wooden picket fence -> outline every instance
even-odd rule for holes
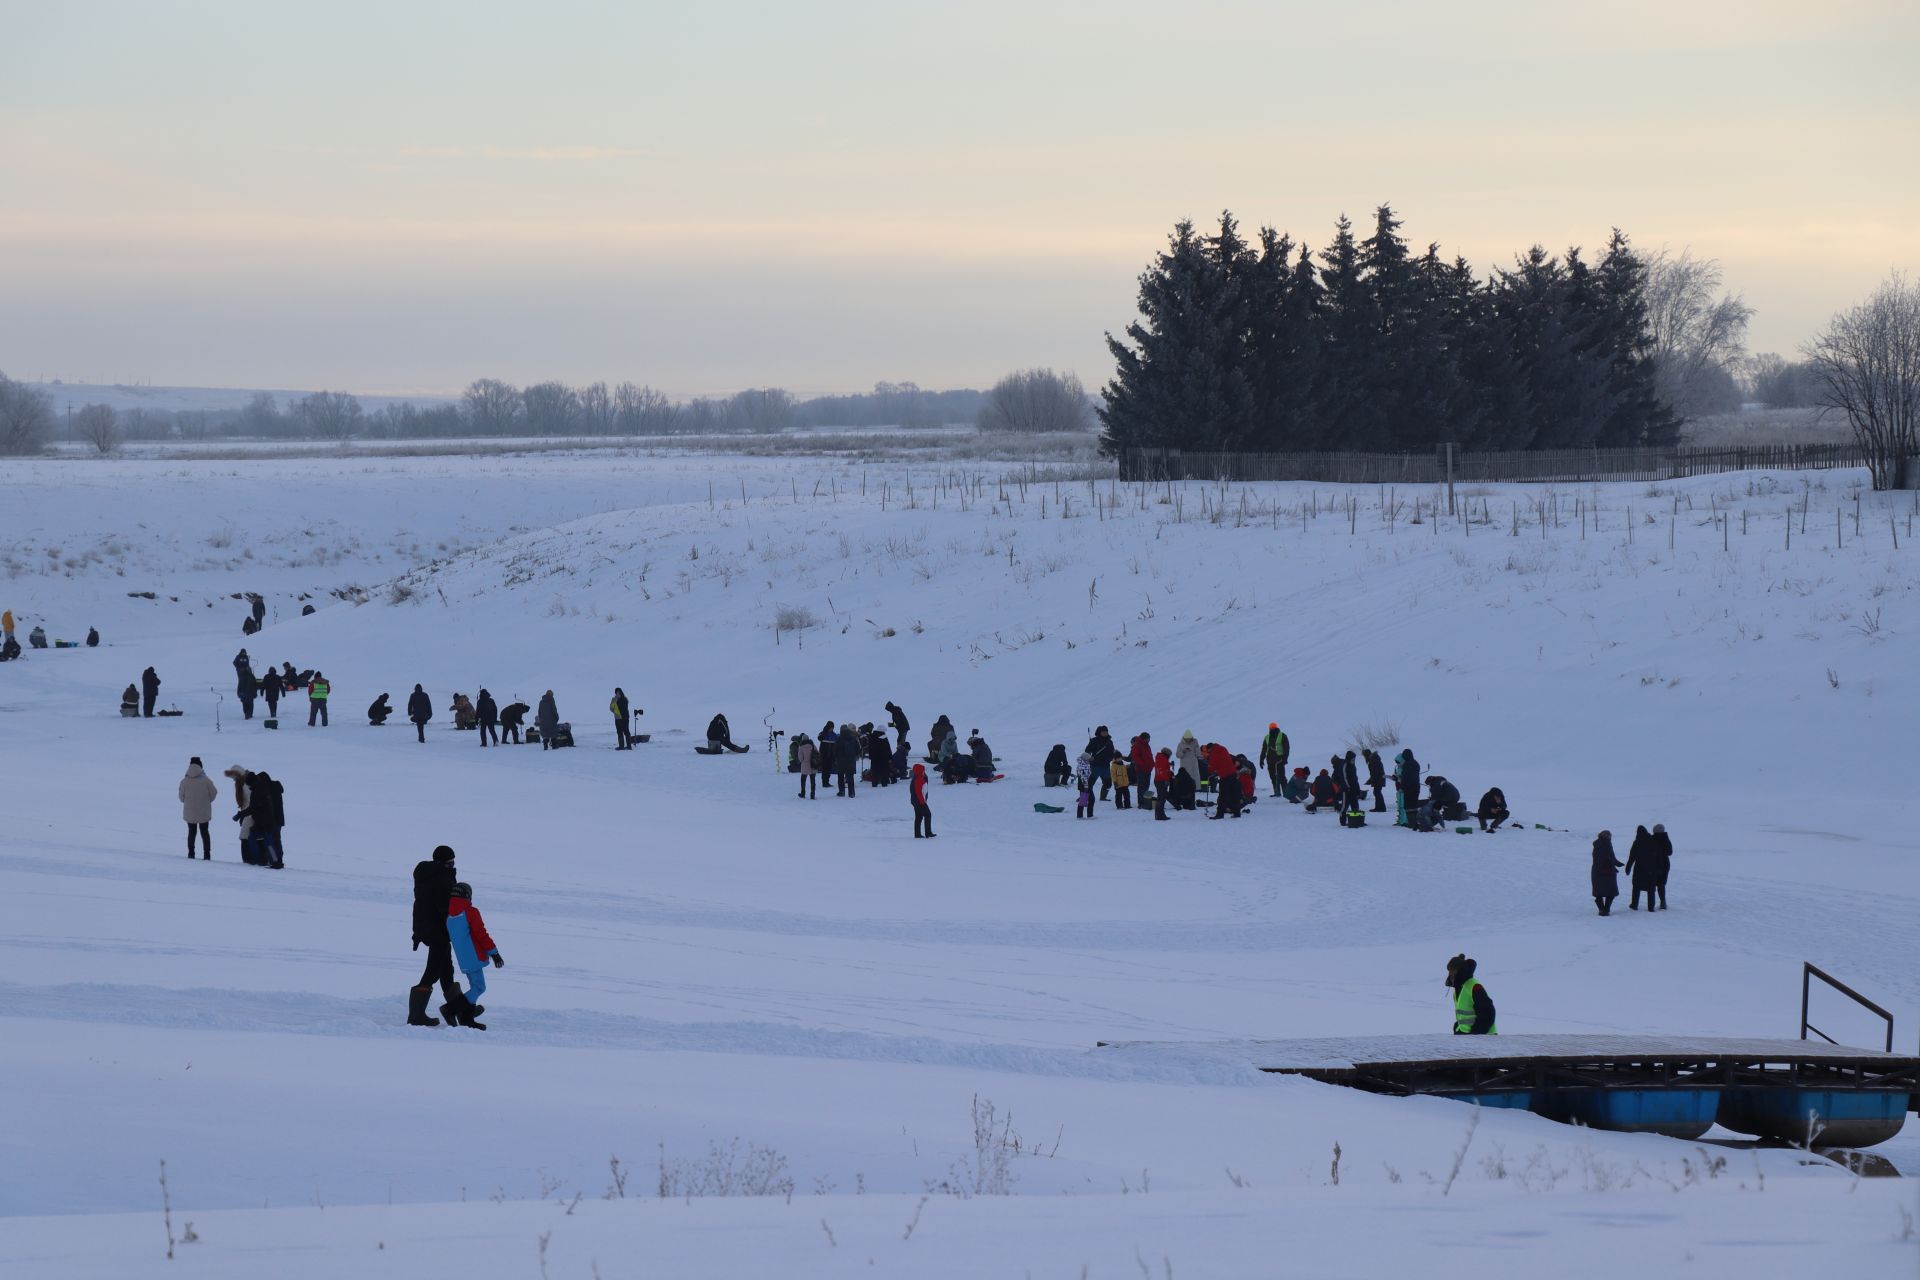
[[[1454,452],[1451,476],[1456,483],[1508,482],[1655,481],[1742,470],[1821,470],[1867,466],[1866,456],[1854,443],[1826,444]],[[1177,449],[1127,448],[1118,459],[1121,480],[1186,480],[1287,481],[1413,485],[1443,483],[1448,477],[1445,451],[1394,454],[1346,452],[1252,453],[1186,452]]]

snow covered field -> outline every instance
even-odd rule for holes
[[[1716,476],[1668,484],[1475,489],[1462,503],[1487,523],[1432,518],[1433,493],[1284,485],[1151,487],[1047,481],[1046,465],[544,454],[537,458],[39,461],[0,468],[0,606],[64,639],[99,626],[105,644],[0,666],[0,1087],[0,1273],[32,1276],[1317,1275],[1914,1275],[1920,1214],[1912,1179],[1863,1180],[1796,1152],[1718,1149],[1269,1077],[1201,1051],[1108,1055],[1096,1039],[1175,1042],[1446,1030],[1445,958],[1476,955],[1506,1030],[1794,1036],[1800,963],[1810,959],[1894,1010],[1905,1047],[1919,1016],[1920,840],[1907,813],[1920,615],[1906,495],[1860,494],[1857,473]],[[1186,728],[1250,754],[1271,719],[1312,766],[1382,722],[1469,798],[1500,784],[1526,828],[1474,836],[1339,827],[1267,798],[1239,823],[1033,813],[1047,747],[1079,749],[1096,723],[1170,746]],[[904,787],[802,802],[765,753],[707,759],[688,750],[720,710],[741,741],[882,715],[888,698],[907,709],[917,745],[940,713],[991,741],[1007,781],[933,790],[937,842],[913,842]],[[404,1027],[412,864],[449,842],[509,965],[489,974],[487,1032]],[[242,867],[218,804],[215,863],[186,863],[174,784],[190,756],[268,770],[287,785],[286,871]],[[1671,911],[1596,917],[1585,890],[1591,834],[1659,821],[1675,837]],[[449,695],[487,685],[503,703],[553,689],[581,749],[484,751],[448,724]],[[309,730],[297,696],[276,734],[237,720],[231,659],[243,642],[257,660],[324,670],[336,689],[331,728]],[[424,745],[359,713],[382,690],[399,705],[419,680],[441,712]],[[150,663],[181,719],[121,720],[117,697]],[[643,708],[652,743],[617,755],[604,706],[617,683]],[[1831,1002],[1814,1019],[1840,1038],[1877,1046],[1878,1026]],[[268,629],[242,638],[243,591],[266,595]],[[1920,1131],[1877,1149],[1920,1174]],[[165,1159],[176,1249],[169,1265],[158,1174]]]

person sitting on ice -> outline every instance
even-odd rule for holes
[[[389,693],[383,692],[368,706],[367,713],[370,725],[375,726],[382,726],[391,715],[393,711],[389,701]]]
[[[991,782],[995,777],[994,762],[991,749],[977,729],[973,729],[968,740],[971,757],[972,776],[976,783]]]
[[[138,717],[140,713],[140,694],[138,689],[134,684],[130,683],[123,692],[120,708],[120,714],[124,717]]]
[[[1310,813],[1317,812],[1320,808],[1338,805],[1339,789],[1332,779],[1328,770],[1323,767],[1311,785],[1311,800],[1306,807],[1306,812]]]
[[[731,742],[730,728],[724,714],[716,714],[711,720],[707,729],[707,745],[710,750],[716,752],[723,748],[737,752],[744,749]]]
[[[1480,799],[1475,815],[1481,830],[1489,833],[1497,830],[1510,816],[1503,792],[1499,787],[1489,789]]]
[[[504,960],[489,933],[477,907],[473,904],[471,887],[462,881],[453,886],[448,909],[448,932],[455,962],[468,981],[465,997],[474,1017],[485,1011],[477,1001],[486,989],[485,969],[490,960],[495,968],[504,968]],[[485,1030],[485,1026],[469,1018],[464,1024],[474,1029]]]
[[[45,649],[49,646],[43,626],[36,625],[29,634],[29,646],[36,649]]]
[[[1311,791],[1309,770],[1302,765],[1293,769],[1283,786],[1283,794],[1292,804],[1301,804],[1309,799]]]
[[[1454,1034],[1490,1035],[1497,1034],[1495,1005],[1481,983],[1475,977],[1477,962],[1461,953],[1450,959],[1447,965],[1446,985],[1454,994]]]

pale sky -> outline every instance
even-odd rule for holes
[[[1920,4],[1912,0],[1746,0],[1171,2],[777,3],[102,3],[0,0],[0,370],[24,378],[427,392],[456,390],[473,378],[644,381],[682,395],[778,384],[809,394],[908,378],[930,387],[985,385],[1012,368],[1050,364],[1098,385],[1111,373],[1101,334],[1133,317],[1134,281],[1176,219],[1234,210],[1248,230],[1270,222],[1319,248],[1341,210],[1360,222],[1389,200],[1418,246],[1435,239],[1485,270],[1531,244],[1599,246],[1617,223],[1645,248],[1693,246],[1755,307],[1752,349],[1788,351],[1895,268],[1920,268]]]

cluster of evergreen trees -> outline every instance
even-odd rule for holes
[[[1119,369],[1102,394],[1103,450],[1111,456],[1130,446],[1237,452],[1423,451],[1448,440],[1476,450],[1672,444],[1679,422],[1656,393],[1645,291],[1647,265],[1616,228],[1599,263],[1590,265],[1576,248],[1557,258],[1538,246],[1483,281],[1463,258],[1444,259],[1435,244],[1417,257],[1410,252],[1391,207],[1379,207],[1372,235],[1358,241],[1344,215],[1329,246],[1317,254],[1268,227],[1249,244],[1230,212],[1222,215],[1216,235],[1200,235],[1184,220],[1139,283],[1139,317],[1120,338],[1106,335]]]

